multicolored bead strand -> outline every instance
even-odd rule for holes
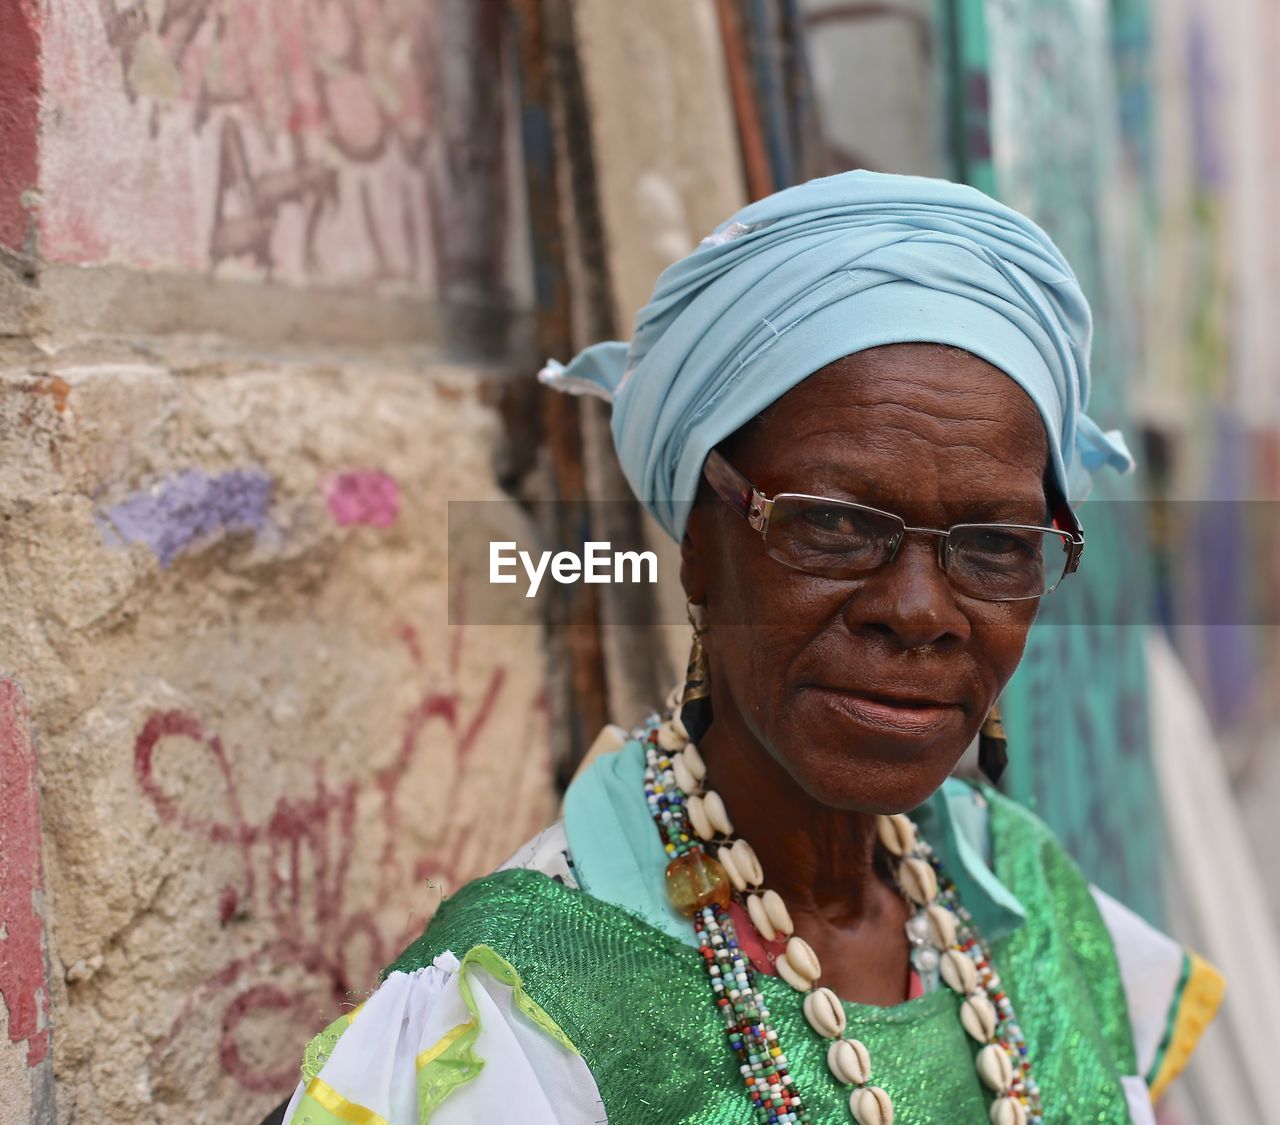
[[[799,1092],[794,1088],[787,1059],[778,1042],[777,1035],[768,1022],[770,1014],[763,997],[755,985],[755,971],[739,947],[733,923],[724,907],[710,906],[700,910],[694,922],[699,948],[704,958],[717,1005],[724,1021],[727,1039],[736,1059],[758,1122],[796,1125],[810,1121]]]
[[[1006,1054],[1010,1062],[1011,1079],[1007,1084],[994,1082],[989,1070],[984,1074],[981,1051],[979,1055],[979,1075],[998,1096],[992,1110],[992,1121],[999,1125],[1043,1125],[1043,1110],[1039,1088],[1033,1077],[1028,1046],[1012,1005],[993,966],[991,955],[970,916],[961,903],[954,883],[947,877],[937,856],[925,841],[917,839],[914,853],[932,864],[938,880],[937,901],[957,918],[955,941],[950,947],[963,953],[973,961],[977,973],[976,992],[986,997],[996,1014],[996,1026],[986,1046],[995,1046]],[[1020,1103],[1021,1110],[1011,1106],[1002,1112],[999,1102],[1005,1098]]]
[[[870,1084],[871,1062],[864,1044],[844,1036],[846,1015],[832,990],[818,985],[822,967],[812,949],[794,933],[790,915],[777,893],[764,887],[764,873],[750,844],[733,837],[733,828],[720,797],[700,790],[707,770],[677,715],[653,717],[634,734],[646,747],[645,797],[669,858],[666,889],[674,906],[691,919],[725,1029],[759,1123],[797,1123],[811,1120],[793,1082],[749,957],[741,948],[729,905],[735,894],[766,942],[787,939],[786,952],[772,959],[779,976],[804,996],[803,1013],[816,1034],[829,1041],[827,1064],[838,1081],[852,1087],[848,1108],[858,1125],[891,1125],[895,1111],[886,1091]],[[918,908],[906,926],[912,964],[928,990],[940,978],[962,997],[961,1019],[967,1033],[981,1045],[975,1063],[981,1081],[996,1095],[989,1112],[992,1125],[1043,1125],[1040,1093],[1032,1076],[1026,1041],[983,941],[937,858],[908,817],[880,817],[877,831],[902,894]]]
[[[668,894],[676,908],[692,917],[695,933],[730,1047],[736,1059],[758,1122],[764,1125],[809,1125],[811,1120],[793,1081],[775,1030],[769,1024],[769,1010],[755,983],[755,970],[739,945],[734,923],[728,912],[730,878],[720,861],[707,855],[701,843],[689,830],[686,794],[677,786],[671,756],[658,745],[658,727],[653,723],[642,733],[647,745],[646,798],[670,860],[667,871]]]

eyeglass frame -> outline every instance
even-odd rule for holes
[[[1055,591],[1065,578],[1078,570],[1085,543],[1083,527],[1068,504],[1061,502],[1054,507],[1052,518],[1055,523],[1064,522],[1066,527],[990,522],[958,523],[947,529],[911,527],[899,515],[858,502],[794,492],[779,492],[770,497],[761,491],[716,449],[712,449],[704,462],[703,475],[717,496],[757,531],[768,547],[767,532],[774,503],[780,499],[796,499],[851,507],[893,520],[901,526],[901,533],[888,558],[863,573],[869,574],[893,562],[907,534],[911,531],[939,538],[938,559],[940,569],[947,576],[944,548],[956,528],[992,526],[1016,530],[1047,532],[1066,537],[1067,557],[1063,571],[1054,584],[1038,594],[1017,598],[985,599],[965,594],[978,600],[997,602],[1011,602],[1033,600]],[[801,573],[814,573],[780,558],[771,551],[770,558]]]

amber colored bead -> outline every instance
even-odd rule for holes
[[[696,911],[713,904],[726,908],[730,902],[732,887],[728,873],[720,862],[701,851],[695,850],[673,860],[668,865],[665,872],[667,894],[673,906],[683,915],[692,916]]]

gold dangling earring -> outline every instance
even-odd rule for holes
[[[680,718],[694,743],[699,742],[711,724],[712,719],[709,662],[701,639],[707,630],[705,624],[700,624],[695,610],[703,609],[689,602],[687,608],[689,620],[693,630],[693,639],[680,706]]]
[[[991,708],[980,729],[979,736],[979,768],[989,779],[993,785],[997,785],[1008,764],[1007,741],[998,700]]]

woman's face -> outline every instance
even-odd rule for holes
[[[684,585],[694,603],[705,605],[715,725],[737,742],[758,743],[810,796],[831,807],[881,813],[914,809],[942,784],[976,734],[1021,657],[1037,601],[991,603],[956,593],[939,566],[936,538],[908,534],[891,564],[859,578],[838,580],[802,574],[768,557],[762,536],[715,496],[694,507],[684,544]],[[1008,376],[969,353],[918,343],[870,349],[831,364],[800,384],[721,447],[729,461],[767,496],[787,490],[860,502],[901,515],[910,526],[940,528],[967,521],[1045,523],[1047,438],[1033,402]]]

